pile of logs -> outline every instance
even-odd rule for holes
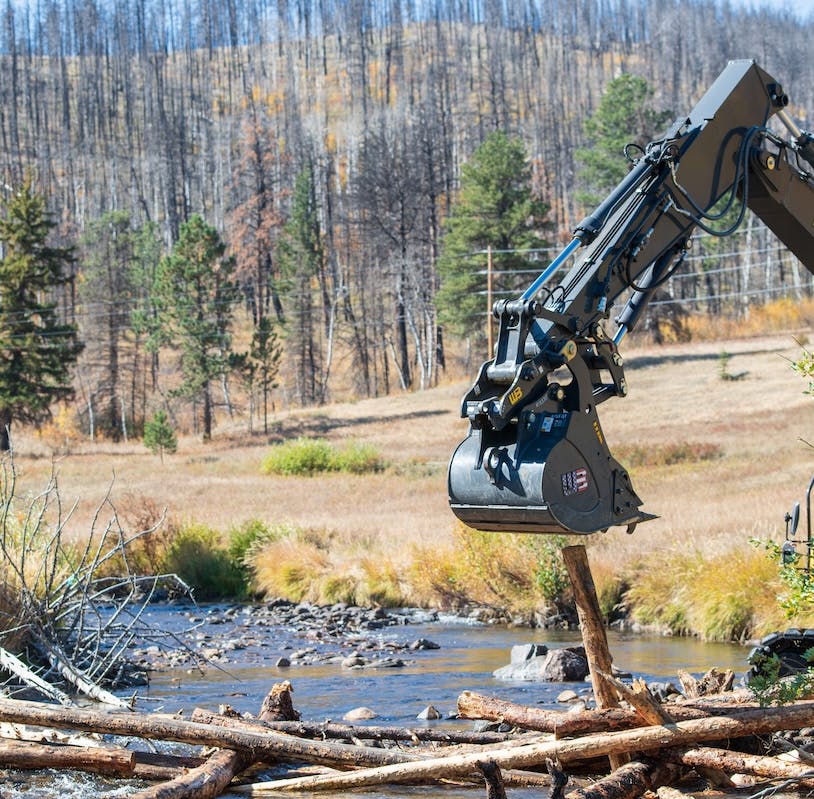
[[[73,769],[155,782],[151,787],[133,788],[129,799],[202,799],[224,794],[258,796],[297,791],[322,791],[342,795],[353,789],[401,783],[421,784],[456,783],[486,790],[490,799],[504,797],[511,786],[548,786],[554,799],[628,799],[667,786],[681,787],[689,776],[710,780],[717,787],[743,784],[744,777],[808,789],[814,788],[814,758],[802,750],[794,758],[753,753],[776,732],[814,727],[814,701],[769,708],[755,706],[746,692],[729,692],[660,705],[641,682],[625,685],[608,676],[624,701],[617,708],[570,711],[530,707],[464,692],[457,701],[459,718],[498,721],[503,732],[365,726],[301,722],[291,702],[290,683],[275,686],[256,718],[243,718],[224,706],[218,713],[196,709],[189,720],[168,715],[84,709],[0,698],[0,769]],[[115,745],[109,736],[126,736],[130,748],[136,739],[181,742],[206,748],[197,756],[160,755]]]

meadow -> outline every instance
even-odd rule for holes
[[[138,443],[85,442],[55,424],[44,436],[23,431],[14,439],[18,496],[36,495],[56,468],[63,508],[75,505],[65,531],[81,539],[106,496],[130,533],[154,522],[167,510],[162,528],[155,535],[166,549],[179,531],[194,529],[225,546],[243,529],[244,543],[235,546],[248,565],[253,592],[315,600],[383,604],[490,605],[529,621],[554,612],[568,601],[568,587],[558,560],[559,537],[472,534],[457,523],[446,505],[445,464],[468,426],[459,416],[459,400],[468,386],[459,364],[450,369],[459,376],[431,390],[274,414],[268,434],[247,433],[245,420],[220,418],[212,443],[181,436],[177,453],[160,459]],[[713,638],[745,638],[788,623],[776,599],[783,590],[775,565],[750,539],[783,539],[784,513],[803,497],[814,468],[811,446],[813,399],[789,363],[801,353],[800,332],[717,341],[624,347],[629,397],[609,401],[599,409],[605,435],[616,457],[628,467],[646,510],[659,516],[629,535],[618,529],[584,538],[604,609],[673,632]],[[334,452],[352,450],[376,461],[370,469],[337,467],[315,474],[263,474],[262,464],[277,444],[299,438],[318,439]]]

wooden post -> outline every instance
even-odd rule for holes
[[[492,307],[493,305],[493,261],[491,244],[487,248],[487,359],[494,358],[494,340],[493,317]]]
[[[594,695],[597,706],[602,709],[619,707],[615,688],[602,678],[602,673],[612,674],[612,658],[610,652],[594,583],[590,570],[585,547],[581,545],[563,547],[562,553],[572,586],[584,645],[592,682]],[[612,756],[610,765],[615,769],[630,761],[624,756]]]

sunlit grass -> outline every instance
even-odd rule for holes
[[[349,442],[340,447],[336,447],[326,440],[300,437],[294,440],[275,445],[264,458],[261,467],[262,474],[289,476],[310,476],[330,472],[338,472],[361,475],[382,471],[385,467],[385,462],[374,445],[367,443]]]

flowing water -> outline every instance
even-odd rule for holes
[[[378,645],[403,644],[424,637],[439,645],[440,649],[396,653],[406,663],[402,668],[348,669],[335,662],[281,668],[274,665],[280,656],[305,645],[301,636],[290,630],[269,627],[256,631],[257,645],[229,652],[230,662],[201,674],[195,670],[177,669],[153,675],[150,688],[139,692],[141,709],[189,713],[195,706],[215,710],[225,702],[241,712],[256,713],[271,685],[284,679],[292,682],[294,703],[305,721],[340,720],[350,710],[364,705],[378,714],[371,724],[409,726],[425,725],[470,727],[472,722],[459,722],[448,718],[454,711],[459,693],[468,690],[540,707],[559,707],[557,697],[566,687],[587,694],[590,684],[509,682],[493,679],[492,671],[508,663],[512,644],[545,643],[549,648],[580,644],[579,633],[479,625],[451,619],[384,628],[370,633]],[[675,681],[678,668],[698,675],[715,666],[743,673],[748,649],[733,645],[704,643],[690,639],[623,634],[610,631],[609,642],[615,667],[650,681]],[[59,796],[63,799],[128,795],[134,783],[102,782],[95,778],[54,774],[29,775],[0,771],[0,799]],[[438,790],[386,787],[363,793],[367,798],[438,796]],[[180,628],[186,621],[176,609],[164,607],[154,609],[154,622],[169,630]],[[209,642],[227,642],[231,633],[227,627],[203,624],[198,634]],[[429,704],[438,709],[445,718],[431,723],[415,718]],[[509,796],[519,799],[541,796],[541,789],[509,789]],[[484,793],[445,788],[443,797],[479,796]]]

